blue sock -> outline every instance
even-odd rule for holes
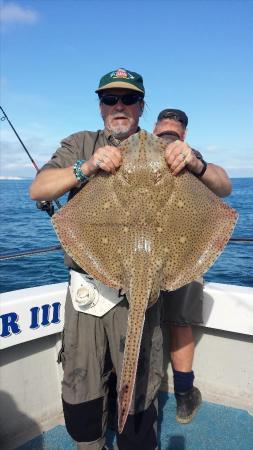
[[[174,379],[174,391],[177,392],[185,392],[189,390],[193,387],[194,375],[194,371],[186,372],[177,371],[173,369]]]

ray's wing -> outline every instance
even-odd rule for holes
[[[161,289],[175,290],[199,277],[209,269],[224,249],[234,229],[238,216],[237,212],[222,201],[194,176],[188,172],[184,172],[173,180],[175,184],[172,194],[164,208],[160,212],[161,222],[161,227],[164,231],[164,254],[165,258],[164,273],[164,283]],[[170,181],[170,174],[168,174],[168,184]]]
[[[115,194],[112,188],[113,176],[109,176],[104,174],[100,174],[92,180],[71,200],[53,216],[52,221],[56,232],[64,249],[83,270],[87,272],[97,279],[111,287],[119,288],[122,287],[122,282],[121,255],[125,252],[124,243],[124,230],[125,212],[119,203]]]

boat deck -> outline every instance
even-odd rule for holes
[[[253,450],[253,417],[247,411],[215,404],[204,401],[201,406],[196,416],[190,424],[184,425],[178,424],[175,419],[175,400],[173,395],[164,392],[160,392],[159,397],[159,420],[158,424],[160,443],[161,441],[160,450]],[[67,433],[64,426],[59,425],[54,428],[23,445],[15,450],[71,450],[76,448],[75,444]],[[114,434],[108,431],[107,444],[110,450],[113,449]]]

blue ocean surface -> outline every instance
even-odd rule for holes
[[[1,230],[0,254],[22,251],[52,246],[59,244],[48,214],[37,209],[36,203],[29,198],[28,190],[32,180],[0,180]],[[54,252],[46,253],[6,260],[0,260],[0,286],[1,292],[5,292],[30,287],[68,281],[68,269],[64,266],[62,250]],[[212,267],[205,275],[205,280],[253,287],[253,244],[247,243],[229,243],[224,251]],[[233,186],[233,193],[225,201],[237,210],[240,215],[233,236],[248,237],[253,237],[253,178],[238,178],[232,180]],[[64,203],[67,199],[63,198],[60,202]]]

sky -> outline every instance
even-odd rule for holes
[[[39,167],[49,159],[64,137],[81,130],[96,130],[104,127],[99,112],[97,96],[94,92],[103,74],[122,67],[139,73],[143,76],[146,93],[144,114],[140,122],[141,127],[152,133],[158,112],[167,107],[183,109],[189,117],[187,143],[200,151],[206,160],[220,165],[226,169],[231,177],[253,176],[253,88],[253,1],[249,0],[187,0],[154,0],[102,1],[82,0],[5,0],[0,2],[1,73],[0,82],[2,107]],[[1,120],[0,125],[1,140],[0,177],[33,177],[36,172],[29,159],[6,120]]]

